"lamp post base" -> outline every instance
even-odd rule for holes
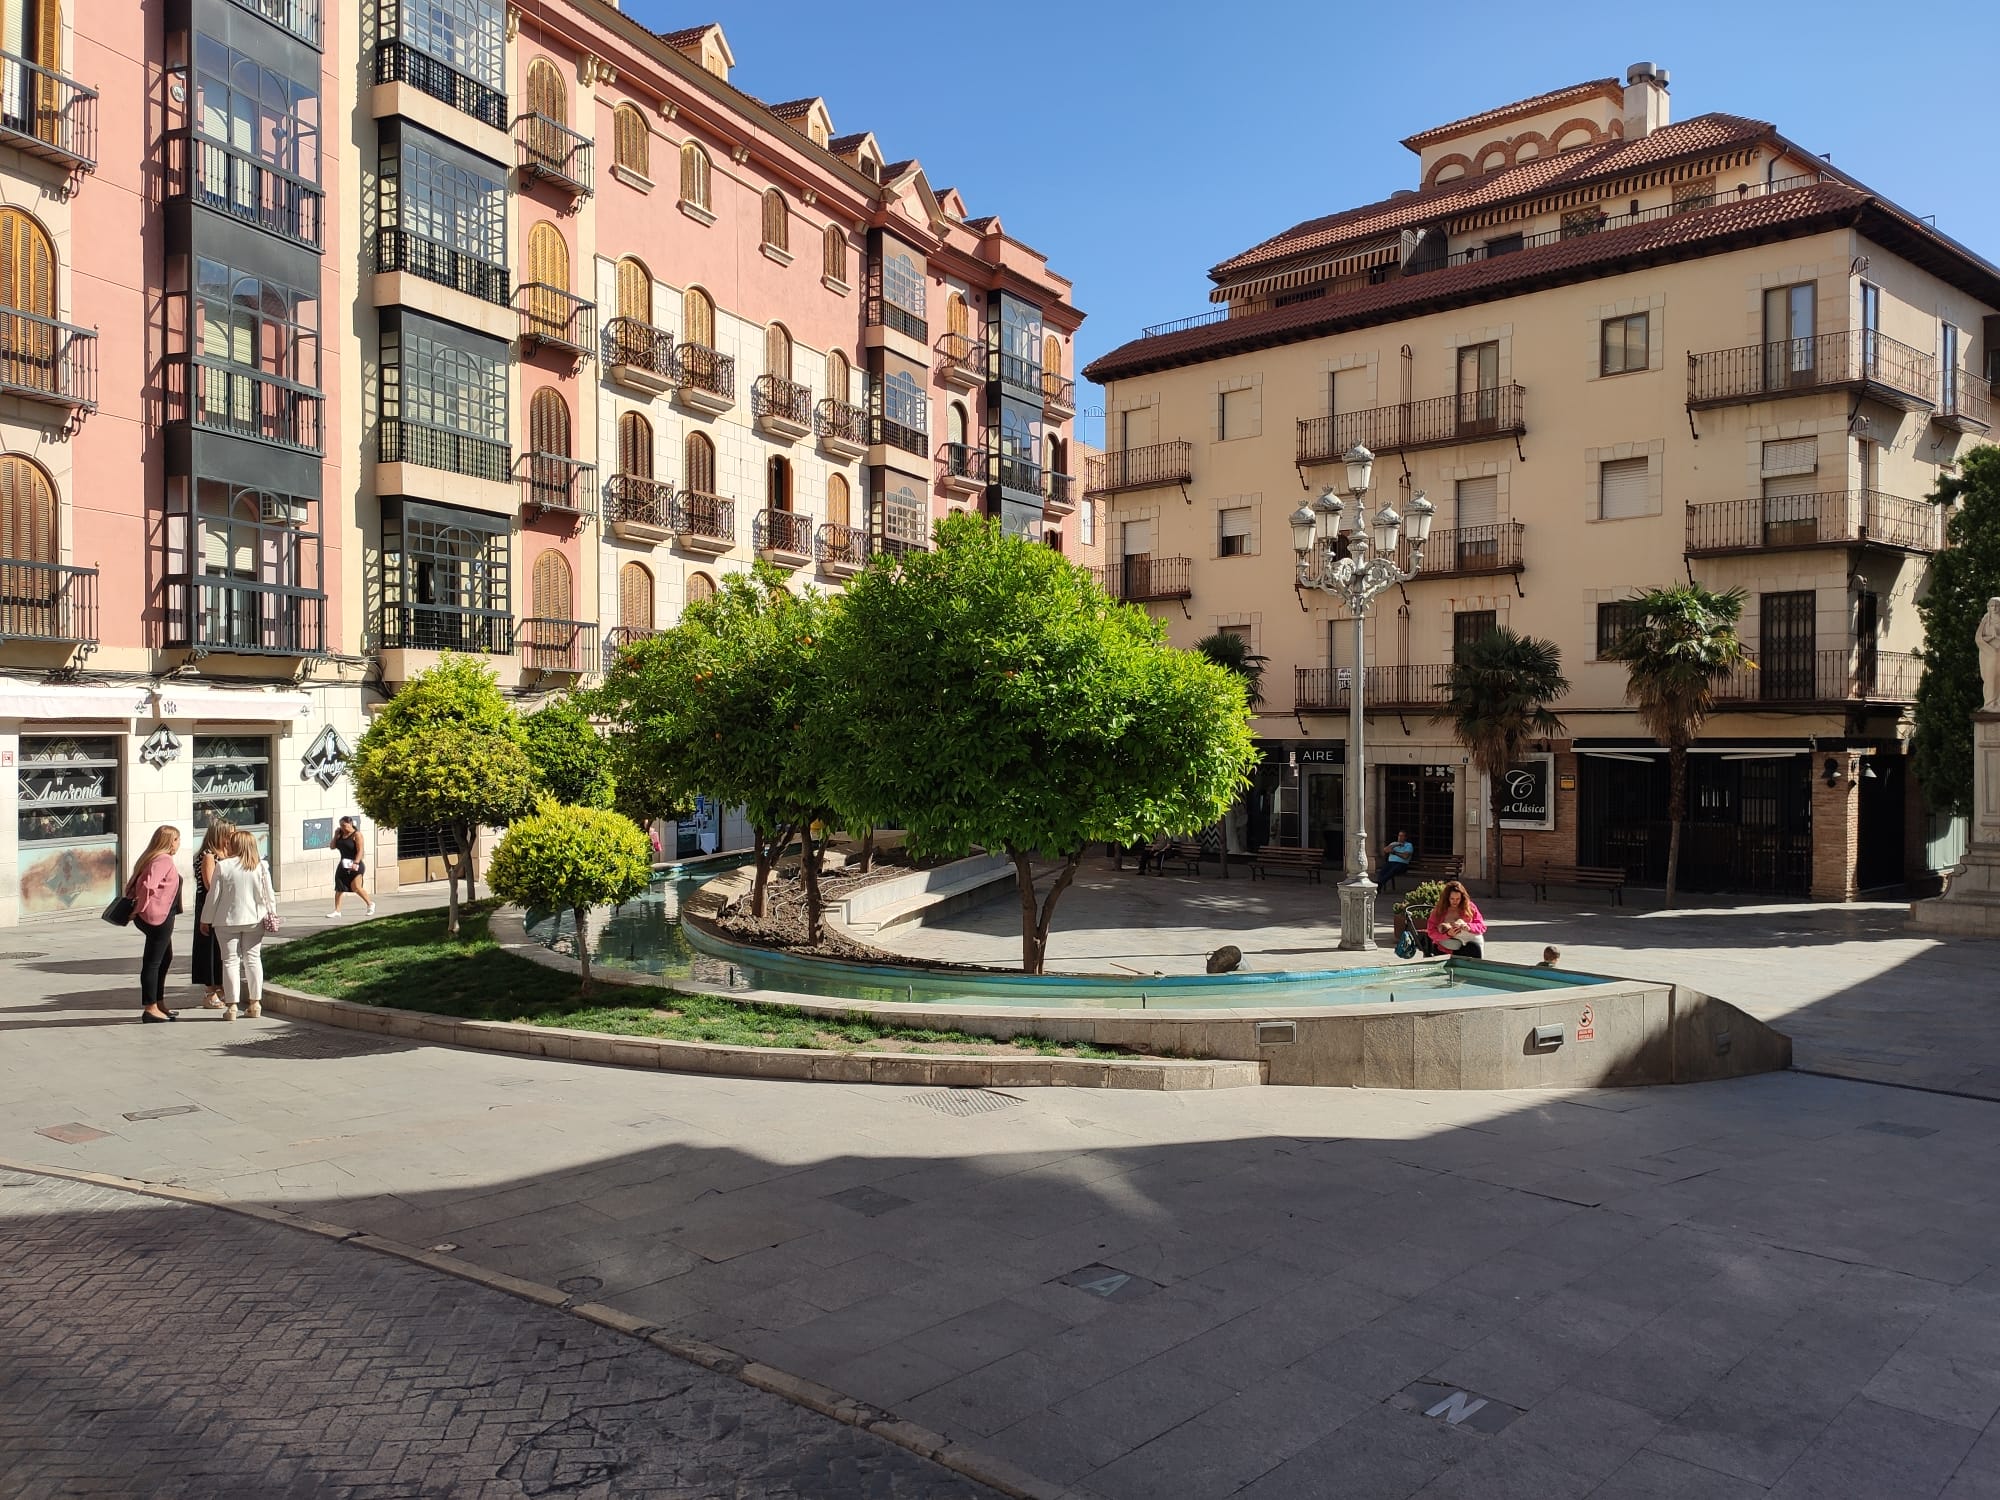
[[[1377,886],[1364,872],[1340,884],[1341,924],[1340,951],[1369,951],[1377,947],[1374,938]]]

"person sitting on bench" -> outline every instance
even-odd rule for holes
[[[1386,885],[1405,872],[1413,861],[1415,852],[1413,844],[1409,840],[1406,832],[1399,830],[1394,841],[1386,846],[1382,868],[1377,877],[1377,885]]]

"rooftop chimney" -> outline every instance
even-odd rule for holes
[[[1627,68],[1623,105],[1624,138],[1629,141],[1640,139],[1667,125],[1670,117],[1669,75],[1667,70],[1650,62],[1637,62]]]

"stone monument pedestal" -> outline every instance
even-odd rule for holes
[[[1986,709],[1974,714],[1974,799],[1967,850],[1960,864],[1949,876],[1944,895],[1911,904],[1911,924],[1920,930],[1948,934],[2000,938],[2000,710]]]

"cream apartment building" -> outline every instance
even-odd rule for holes
[[[1559,707],[1567,729],[1523,765],[1535,787],[1501,828],[1502,867],[1622,866],[1636,882],[1662,878],[1666,843],[1665,757],[1623,702],[1624,670],[1599,658],[1634,590],[1687,578],[1746,593],[1743,628],[1759,668],[1726,682],[1693,762],[1684,885],[1844,898],[1950,864],[1952,828],[1928,813],[1906,757],[1922,630],[1915,608],[1943,527],[1926,495],[1987,431],[1991,350],[2000,337],[2000,270],[1759,121],[1719,113],[1671,123],[1667,72],[1646,64],[1412,135],[1419,187],[1297,225],[1212,269],[1214,313],[1148,330],[1085,371],[1105,387],[1106,453],[1086,468],[1085,495],[1102,501],[1108,579],[1115,590],[1165,616],[1177,644],[1234,629],[1267,659],[1257,782],[1230,820],[1232,848],[1277,842],[1341,848],[1347,698],[1359,666],[1369,715],[1370,843],[1402,828],[1426,855],[1462,854],[1479,871],[1487,800],[1437,711],[1455,645],[1499,625],[1557,642],[1573,689]],[[1376,454],[1368,510],[1425,492],[1439,514],[1417,578],[1376,602],[1366,662],[1353,662],[1351,621],[1326,596],[1296,591],[1289,514],[1327,484],[1343,484],[1342,454],[1359,443]]]

